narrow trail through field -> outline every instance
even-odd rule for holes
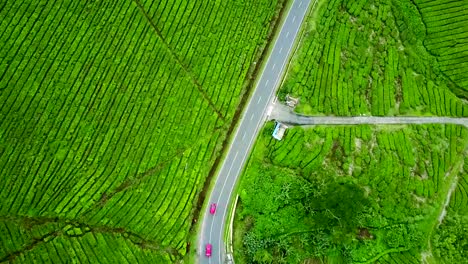
[[[351,116],[347,117],[329,116],[306,116],[294,113],[289,107],[277,102],[270,104],[269,113],[269,120],[274,120],[292,125],[346,125],[369,124],[377,125],[378,124],[382,125],[387,124],[451,124],[462,125],[468,128],[468,118],[448,117],[426,116],[395,116],[391,117],[369,116]]]

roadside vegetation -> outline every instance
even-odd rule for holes
[[[259,0],[251,1],[109,1],[19,1],[7,0],[0,2],[0,162],[0,262],[77,263],[168,263],[183,259],[188,250],[187,239],[197,199],[231,125],[237,107],[250,82],[255,66],[282,5],[282,1]]]
[[[466,257],[467,234],[466,227],[468,197],[466,193],[468,169],[466,164],[468,153],[468,130],[461,126],[450,125],[348,126],[330,127],[320,126],[305,128],[298,127],[289,129],[281,142],[270,137],[274,124],[268,123],[256,144],[240,186],[240,206],[236,213],[236,228],[243,231],[237,238],[235,251],[243,263],[420,263],[422,259],[432,258],[441,263],[458,263]],[[450,205],[445,206],[451,196]],[[452,186],[457,187],[452,194]]]
[[[300,113],[322,115],[356,116],[361,114],[378,116],[393,115],[419,115],[468,116],[468,79],[466,75],[468,64],[468,50],[467,1],[415,1],[417,5],[408,0],[396,1],[377,0],[373,1],[352,1],[332,0],[320,4],[318,8],[312,12],[307,20],[299,47],[293,59],[284,83],[279,92],[279,98],[283,99],[286,94],[301,98],[296,110]]]

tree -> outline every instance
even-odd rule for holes
[[[459,214],[455,212],[448,212],[448,216],[444,220],[444,224],[438,227],[437,234],[432,238],[435,256],[445,263],[467,263],[466,257],[468,254],[468,216]]]
[[[359,226],[359,217],[369,204],[368,200],[365,196],[364,190],[355,184],[347,182],[335,182],[330,184],[329,184],[324,194],[316,199],[314,208],[317,213],[315,216],[315,220],[317,224],[325,228],[330,227],[334,229],[338,229],[345,234],[354,233]]]

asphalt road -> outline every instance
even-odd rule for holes
[[[294,0],[280,31],[270,55],[256,85],[255,90],[246,108],[236,131],[228,153],[216,178],[216,182],[209,198],[209,204],[213,203],[217,203],[217,210],[215,215],[209,215],[209,206],[204,214],[198,241],[198,249],[197,251],[199,263],[208,263],[213,264],[224,263],[226,259],[226,250],[224,240],[223,241],[228,207],[232,194],[233,190],[245,164],[258,133],[266,118],[266,111],[268,107],[273,99],[275,91],[279,84],[294,46],[294,43],[299,32],[300,27],[311,2],[317,0]],[[205,256],[205,247],[207,243],[212,244],[212,256],[209,258]]]
[[[294,113],[290,109],[290,108],[278,102],[272,104],[271,111],[269,119],[274,120],[293,125],[347,125],[370,124],[374,125],[419,124],[451,124],[462,125],[468,127],[468,118],[458,117],[427,116],[386,116],[382,117],[376,116],[348,116],[350,117],[342,116],[306,116]]]
[[[467,126],[468,128],[468,118],[440,117],[434,117],[430,116],[424,117],[411,117],[407,116],[389,117],[367,116],[358,116],[356,117],[311,117],[305,118],[303,117],[299,118],[296,124],[305,125],[355,125],[360,124],[383,125],[413,124],[453,124]]]

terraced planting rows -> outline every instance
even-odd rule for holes
[[[452,89],[466,99],[468,96],[468,76],[465,75],[468,70],[468,26],[466,22],[468,19],[468,11],[467,9],[468,1],[464,0],[452,1],[431,1],[417,0],[416,3],[420,11],[427,30],[428,35],[424,43],[430,53],[436,54],[441,70],[455,83]]]
[[[461,176],[458,180],[458,184],[451,198],[450,203],[450,208],[455,211],[458,211],[468,213],[468,162],[465,162],[464,172],[465,174]]]
[[[468,116],[468,104],[460,98],[467,98],[458,92],[454,93],[454,84],[445,75],[457,81],[460,85],[464,85],[463,67],[468,61],[463,43],[467,40],[463,37],[468,31],[465,25],[454,21],[463,21],[464,13],[461,1],[457,2],[457,12],[445,14],[439,18],[432,12],[423,17],[429,32],[427,36],[425,26],[416,6],[410,1],[365,1],[357,0],[349,1],[333,0],[322,4],[316,11],[310,14],[300,45],[289,70],[284,84],[279,91],[280,100],[288,94],[301,98],[296,111],[308,114],[344,115],[348,116],[364,114],[381,116],[388,115],[419,115]],[[431,54],[438,47],[437,52],[447,55],[436,57]],[[443,1],[429,1],[425,6],[430,6]],[[432,19],[441,23],[428,24],[427,19]],[[447,48],[459,39],[456,48]],[[445,21],[447,25],[445,32],[441,21]],[[445,12],[441,5],[440,14]],[[438,28],[442,32],[434,32]]]
[[[73,225],[41,224],[33,226],[27,226],[19,227],[11,223],[11,218],[9,222],[2,222],[0,229],[2,233],[10,236],[11,240],[3,240],[4,243],[1,249],[1,254],[7,254],[13,250],[18,250],[28,244],[33,246],[27,254],[20,254],[16,257],[15,262],[24,263],[64,263],[72,261],[79,263],[165,263],[172,262],[170,255],[177,255],[178,251],[171,251],[156,247],[150,244],[146,244],[142,239],[125,233],[118,233],[117,230],[106,230],[105,228],[82,228]],[[45,243],[38,242],[38,237],[47,242]],[[115,235],[111,232],[116,231]]]
[[[147,13],[152,19],[169,46],[174,47],[174,52],[181,55],[181,63],[197,76],[197,83],[203,86],[206,94],[223,115],[232,116],[236,101],[230,99],[238,98],[245,83],[245,77],[250,65],[256,58],[254,57],[264,44],[264,38],[270,29],[268,23],[276,9],[275,3],[283,1],[251,1],[247,4],[235,1],[207,2],[196,3],[188,1],[179,3],[174,1],[165,1],[161,3],[153,1],[143,1],[142,3]],[[188,28],[186,24],[194,26]],[[227,54],[220,57],[219,54]]]
[[[466,174],[468,142],[468,129],[453,125],[344,126],[334,127],[317,126],[310,128],[295,127],[288,130],[282,141],[277,141],[270,136],[274,125],[269,122],[257,143],[240,187],[240,207],[237,213],[236,229],[241,230],[235,246],[240,253],[236,258],[248,263],[263,263],[273,260],[286,263],[302,263],[306,261],[327,261],[343,263],[418,263],[426,255],[436,255],[435,243],[431,242],[452,183]],[[467,233],[459,230],[453,236],[462,237]],[[461,180],[456,193],[465,185]],[[451,204],[458,204],[454,198]]]
[[[127,263],[164,263],[182,259],[187,251],[187,239],[196,199],[226,136],[241,95],[245,93],[257,58],[264,47],[267,37],[282,5],[280,1],[209,2],[165,1],[3,1],[0,10],[0,70],[0,190],[0,224],[2,231],[0,261],[28,262],[32,259],[42,262]]]

